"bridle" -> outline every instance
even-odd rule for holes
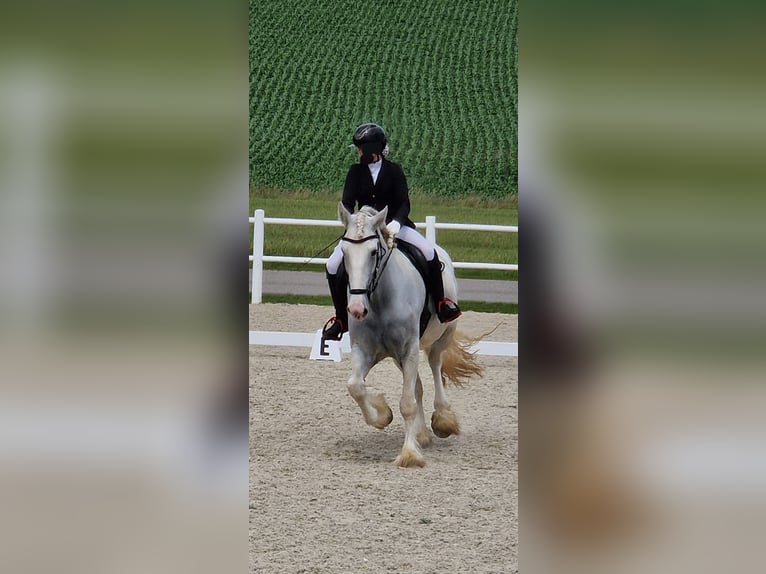
[[[350,289],[349,294],[366,294],[369,298],[376,289],[381,276],[387,264],[394,247],[387,249],[384,247],[385,243],[381,236],[380,232],[366,236],[362,238],[356,239],[344,236],[340,240],[355,244],[360,244],[370,240],[377,240],[378,244],[375,254],[375,265],[370,277],[367,287],[363,289]]]

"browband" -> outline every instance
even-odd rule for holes
[[[378,239],[378,235],[370,235],[360,239],[354,239],[344,236],[340,240],[345,241],[356,244],[365,242],[366,241],[373,239]]]

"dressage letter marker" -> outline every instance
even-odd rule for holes
[[[249,345],[298,347],[312,348],[312,359],[338,360],[327,356],[319,357],[321,341],[321,331],[318,338],[316,333],[283,332],[263,331],[249,331]],[[469,350],[480,355],[514,357],[518,357],[518,342],[480,341]],[[351,352],[350,338],[346,332],[341,341],[325,341],[327,348],[325,353],[333,353],[332,347],[337,346],[343,355]],[[316,350],[317,356],[313,356]]]
[[[337,341],[325,340],[322,337],[322,330],[320,329],[316,331],[310,356],[310,360],[330,360],[340,362],[342,358],[339,342]]]

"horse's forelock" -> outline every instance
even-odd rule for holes
[[[362,213],[358,213],[356,219],[357,227],[356,232],[357,238],[361,238],[362,237],[364,233],[364,229],[365,217],[362,216]]]
[[[371,206],[362,206],[356,215],[356,222],[357,226],[356,228],[357,238],[360,238],[366,235],[365,227],[369,220],[379,212]]]

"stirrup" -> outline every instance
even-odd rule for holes
[[[437,302],[437,316],[441,323],[448,323],[458,318],[462,313],[457,303],[446,297]]]
[[[325,340],[332,340],[341,341],[343,333],[347,331],[342,320],[335,316],[332,316],[325,324],[323,330],[322,335]]]

